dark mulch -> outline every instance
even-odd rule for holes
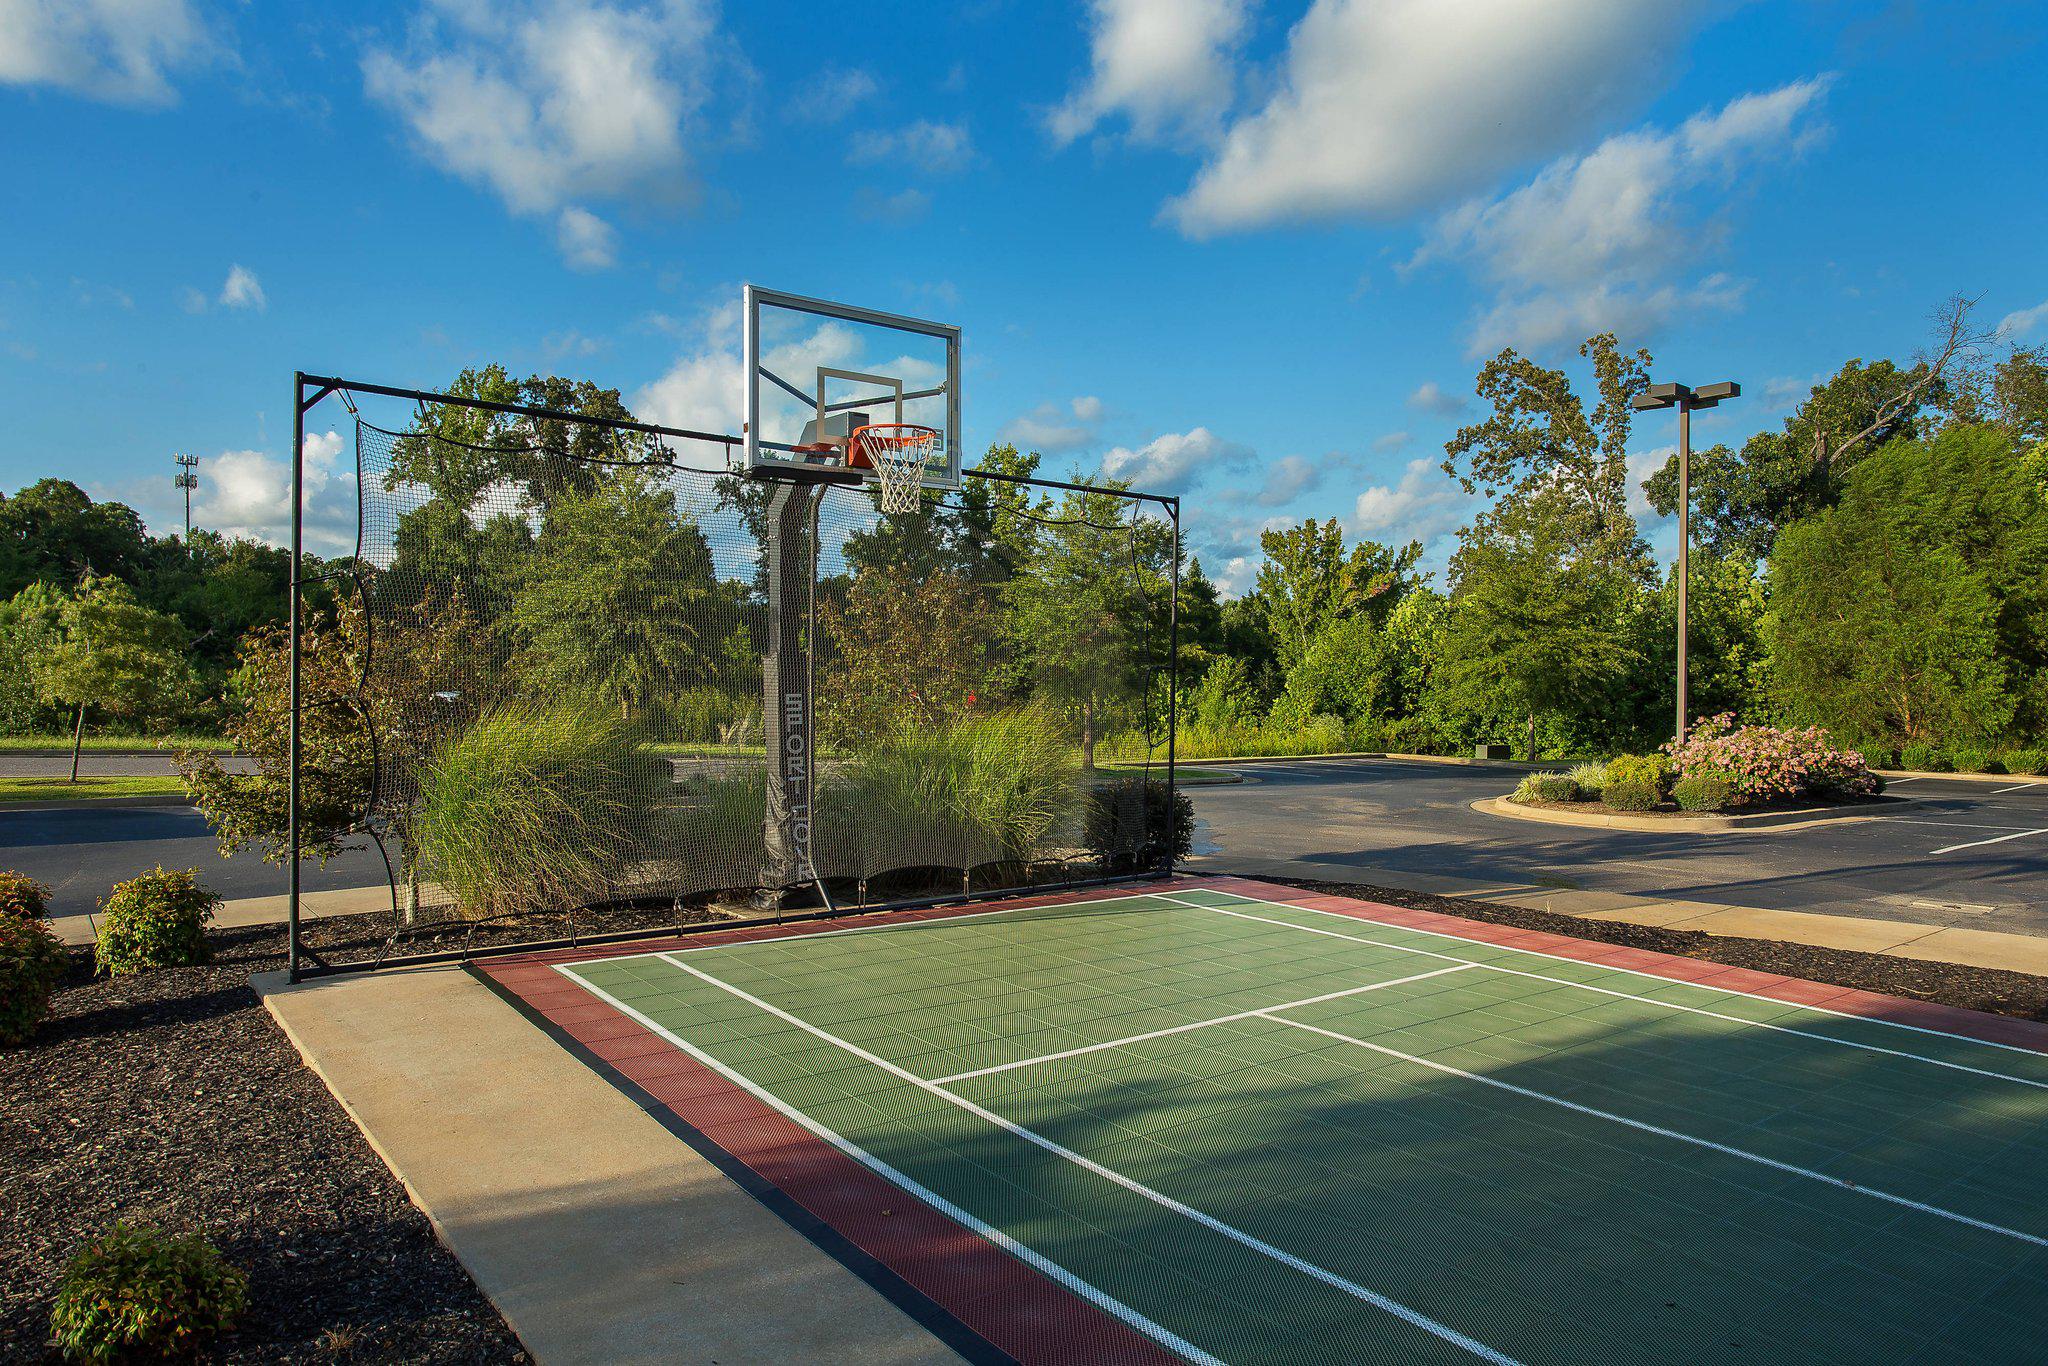
[[[1306,889],[1582,939],[1615,944],[1961,1008],[2048,1021],[2048,977],[1777,941],[1731,937],[1605,920],[1591,920],[1565,914],[1370,885],[1259,875],[1260,879]]]
[[[1824,800],[1807,797],[1748,803],[1720,811],[1688,811],[1668,801],[1645,811],[1625,811],[1611,807],[1599,800],[1557,801],[1512,799],[1515,805],[1567,812],[1692,819],[1705,816],[1740,816],[1800,812],[1822,813],[1898,803],[1903,799],[1880,797],[1854,797]]]
[[[215,963],[109,980],[89,977],[89,951],[75,950],[72,975],[55,1002],[56,1015],[27,1046],[0,1052],[0,1302],[0,1361],[45,1358],[50,1299],[58,1269],[79,1244],[122,1218],[204,1228],[251,1279],[251,1312],[217,1353],[229,1361],[502,1362],[525,1360],[520,1344],[318,1079],[308,1070],[247,985],[250,973],[282,965],[281,927],[213,933]]]

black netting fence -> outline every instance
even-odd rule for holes
[[[395,937],[379,953],[430,951],[483,925],[522,925],[521,939],[561,938],[674,919],[868,906],[1163,871],[1173,858],[1177,820],[1165,750],[1176,532],[1159,503],[1123,492],[969,474],[959,492],[925,492],[918,512],[884,517],[866,486],[755,480],[682,463],[658,438],[422,403],[405,431],[357,423],[359,550],[337,568],[335,621],[307,631],[302,809],[343,812],[382,849],[392,879]]]

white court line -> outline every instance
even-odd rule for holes
[[[934,1078],[933,1084],[947,1085],[964,1080],[1042,1064],[1259,1017],[1270,1011],[1290,1009],[1341,999],[1467,970],[1478,964],[1458,964],[1391,980],[1323,994],[1316,996],[1132,1035],[1117,1039]]]
[[[790,1105],[657,1022],[573,972],[573,965],[558,964],[555,969],[604,1001],[743,1088],[768,1105],[899,1187],[1155,1341],[1203,1366],[1221,1366],[1225,1363],[950,1201]]]
[[[1848,1192],[1880,1200],[2048,1249],[2048,1238],[2018,1230],[1729,1145],[1589,1106],[1420,1056],[1413,1055],[1340,1032],[1267,1014],[1265,1018],[1443,1073],[1658,1136],[1690,1144],[1790,1174],[1812,1179]]]
[[[1564,978],[1510,968],[1433,951],[1395,944],[1387,941],[1260,916],[1224,907],[1203,905],[1199,903],[1177,902],[1182,905],[1304,932],[1461,963],[1471,963],[1493,971],[1559,985],[1776,1032],[1786,1033],[1823,1042],[1927,1063],[1947,1069],[2047,1090],[2048,1082],[1957,1063],[1913,1052],[1827,1035],[1769,1022],[1752,1020],[1707,1009],[1625,992]],[[1582,962],[1579,966],[1598,967],[1610,972],[1625,972],[1665,983],[1673,983],[1790,1006],[1800,1005],[1701,983],[1687,983],[1677,979],[1657,977],[1632,970]],[[1996,1048],[2039,1056],[2031,1050],[1982,1041],[1908,1025],[1896,1027]],[[1800,1008],[1847,1019],[1860,1020],[1872,1018],[1828,1011],[1821,1007],[1799,1006]],[[1517,950],[1557,961],[1571,961],[1535,950]],[[1288,903],[1272,903],[1246,897],[1246,901],[1256,904],[1284,906]],[[1433,931],[1415,930],[1455,940],[1457,936],[1443,935]],[[1312,912],[1315,908],[1296,906],[1290,909]],[[1349,917],[1335,916],[1354,924],[1361,923]],[[1487,945],[1492,948],[1507,949],[1508,945]],[[1873,1023],[1895,1023],[1871,1019]]]
[[[1993,838],[1951,845],[1931,851],[1929,856],[1944,854],[1966,849],[2002,843],[2032,835],[2048,834],[2048,827],[2023,830]]]
[[[809,1023],[740,988],[707,974],[686,962],[670,959],[672,965],[866,1062],[1129,1191],[1185,1217],[1237,1243],[1393,1315],[1415,1327],[1498,1366],[1520,1366],[1515,1360],[1386,1296],[1303,1259],[1107,1167],[870,1052]]]

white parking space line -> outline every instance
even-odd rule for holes
[[[1939,855],[1966,849],[2002,843],[2031,835],[2048,834],[2048,827],[2029,830],[2022,830],[1988,839],[1952,845],[1930,851],[1932,855]]]
[[[2026,782],[2007,787],[1994,790],[1993,795],[2026,790],[2038,787],[2048,786],[2048,783]]]

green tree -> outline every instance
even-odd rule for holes
[[[1544,519],[1557,522],[1559,534],[1574,547],[1574,553],[1649,581],[1651,560],[1628,508],[1627,447],[1631,430],[1630,400],[1648,386],[1652,358],[1647,350],[1625,353],[1611,332],[1588,339],[1579,349],[1580,356],[1591,361],[1598,398],[1589,411],[1562,370],[1544,368],[1509,348],[1485,364],[1476,378],[1476,391],[1492,408],[1483,421],[1461,428],[1446,445],[1442,467],[1468,493],[1492,499],[1495,507],[1479,520],[1503,514],[1518,516],[1521,507],[1540,501]]]
[[[1634,573],[1587,550],[1573,533],[1585,523],[1562,490],[1502,502],[1475,526],[1467,528],[1451,566],[1453,591],[1438,674],[1450,700],[1474,713],[1499,720],[1513,715],[1527,720],[1532,761],[1538,720],[1547,717],[1592,727],[1611,710],[1621,685],[1642,660],[1628,625],[1641,589]]]
[[[20,734],[37,732],[52,721],[52,709],[37,689],[37,669],[55,651],[61,639],[60,620],[65,594],[47,582],[34,581],[0,605],[0,733]]]
[[[1308,518],[1300,526],[1261,533],[1264,556],[1254,586],[1282,672],[1291,671],[1317,638],[1340,619],[1360,612],[1379,622],[1413,581],[1412,569],[1422,552],[1419,542],[1396,548],[1365,540],[1346,551],[1343,532],[1334,517],[1321,522]]]
[[[598,689],[615,701],[624,717],[708,670],[714,652],[738,623],[736,609],[722,599],[704,532],[679,512],[672,492],[635,471],[620,471],[591,490],[559,496],[545,518],[511,610],[511,619],[539,676],[557,685]]]
[[[994,606],[987,590],[953,573],[918,576],[886,569],[871,569],[854,575],[845,603],[820,604],[820,635],[835,648],[835,656],[823,671],[820,706],[833,739],[861,747],[895,733],[905,720],[928,729],[943,727],[995,702],[990,679],[990,656],[996,641]]]
[[[147,539],[140,516],[124,504],[95,501],[75,484],[63,479],[47,478],[19,491],[12,499],[0,499],[0,598],[11,597],[32,581],[49,583],[68,590],[87,575],[114,576],[136,585],[143,580],[149,556]]]
[[[117,579],[91,576],[59,606],[56,640],[36,668],[36,689],[45,702],[75,710],[70,780],[77,782],[80,749],[88,708],[110,716],[131,720],[167,710],[189,697],[192,682],[185,631],[175,619],[142,606],[129,586]]]
[[[2008,731],[2030,739],[2048,730],[2048,508],[2018,457],[2013,435],[1999,428],[1956,424],[1929,441],[1894,442],[1871,454],[1848,476],[1836,507],[1786,529],[1771,560],[1772,607],[1767,624],[1773,670],[1790,710],[1851,735],[1900,743],[1986,741]]]

